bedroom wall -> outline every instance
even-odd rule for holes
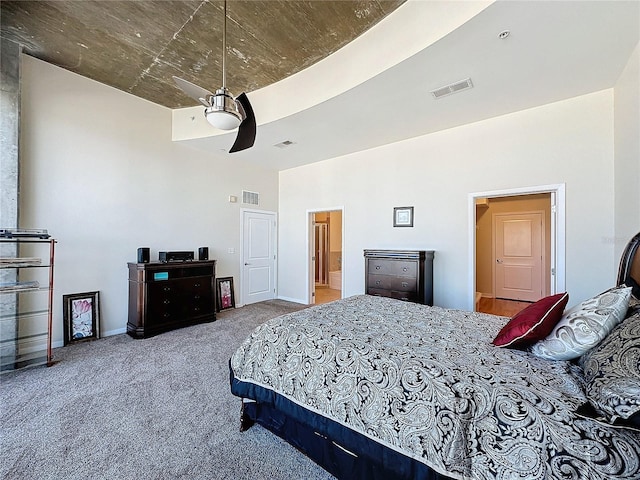
[[[613,90],[606,90],[560,102],[440,132],[314,164],[280,172],[279,296],[305,303],[307,296],[307,211],[334,205],[344,205],[343,287],[345,296],[364,293],[364,271],[363,248],[434,249],[434,297],[436,306],[471,309],[469,286],[469,230],[468,207],[469,193],[566,183],[566,283],[572,305],[612,285],[617,267],[611,242],[602,241],[613,234],[614,189],[613,184]],[[393,206],[415,206],[414,228],[392,228]]]
[[[260,192],[260,209],[278,211],[278,173],[254,167],[244,168],[231,158],[215,158],[171,141],[171,110],[76,75],[24,55],[23,70],[21,139],[22,143],[20,208],[21,226],[25,228],[47,228],[58,241],[55,271],[54,344],[62,344],[62,295],[97,290],[101,294],[102,335],[125,332],[127,317],[127,262],[135,262],[137,247],[151,247],[151,258],[156,260],[159,250],[196,250],[201,246],[209,246],[209,257],[218,260],[218,275],[239,277],[240,225],[240,203],[228,203],[228,195],[241,196],[242,189]],[[236,254],[226,253],[232,246]]]
[[[614,118],[615,132],[615,234],[612,239],[615,246],[615,257],[620,258],[622,252],[627,243],[636,233],[640,232],[640,43],[636,47],[614,89],[615,103],[615,114]]]

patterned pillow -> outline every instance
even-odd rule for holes
[[[640,420],[640,313],[636,313],[622,322],[596,347],[583,356],[581,360],[585,375],[587,397],[595,409],[604,416],[607,421],[613,423],[619,418],[625,420],[634,425]]]
[[[531,346],[531,352],[538,357],[554,360],[569,360],[579,357],[602,341],[611,330],[624,318],[628,308],[631,288],[627,287],[617,287],[604,292],[569,309],[547,337]]]
[[[633,294],[633,291],[632,294],[630,298],[628,309],[627,316],[628,317],[638,312],[640,312],[640,299],[636,298]]]
[[[568,301],[569,296],[567,292],[546,297],[530,305],[512,317],[510,321],[502,328],[492,343],[497,346],[502,347],[511,347],[511,348],[528,346],[546,337],[561,318],[565,307]]]

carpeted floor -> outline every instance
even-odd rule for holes
[[[289,302],[274,300],[221,312],[215,322],[168,332],[148,339],[135,340],[123,334],[86,343],[74,344],[54,351],[55,366],[39,367],[2,374],[0,380],[0,479],[207,479],[211,480],[234,479],[309,479],[328,480],[334,478],[284,441],[257,425],[243,433],[239,432],[240,400],[230,393],[228,361],[232,353],[255,327],[270,318],[303,307]]]

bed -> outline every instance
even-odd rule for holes
[[[241,428],[246,429],[256,422],[288,441],[338,478],[349,479],[640,479],[640,314],[637,310],[640,233],[627,246],[620,267],[617,286],[599,295],[598,313],[616,308],[625,310],[580,356],[567,360],[553,360],[534,354],[535,348],[548,353],[544,344],[566,334],[567,324],[576,321],[576,311],[560,312],[561,318],[527,344],[497,346],[493,343],[511,322],[507,317],[433,307],[381,297],[359,295],[274,318],[258,327],[230,358],[231,392],[242,399]],[[626,296],[626,305],[609,308],[612,297]]]

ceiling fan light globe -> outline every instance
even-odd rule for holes
[[[205,117],[212,126],[222,130],[233,130],[239,126],[243,119],[243,115],[239,110],[236,100],[228,92],[225,86],[216,91],[215,95],[210,97],[210,102],[211,106],[205,109]]]
[[[214,127],[221,130],[232,130],[238,128],[242,120],[239,114],[240,113],[221,110],[216,110],[212,108],[207,108],[205,111],[205,116],[208,122]]]

